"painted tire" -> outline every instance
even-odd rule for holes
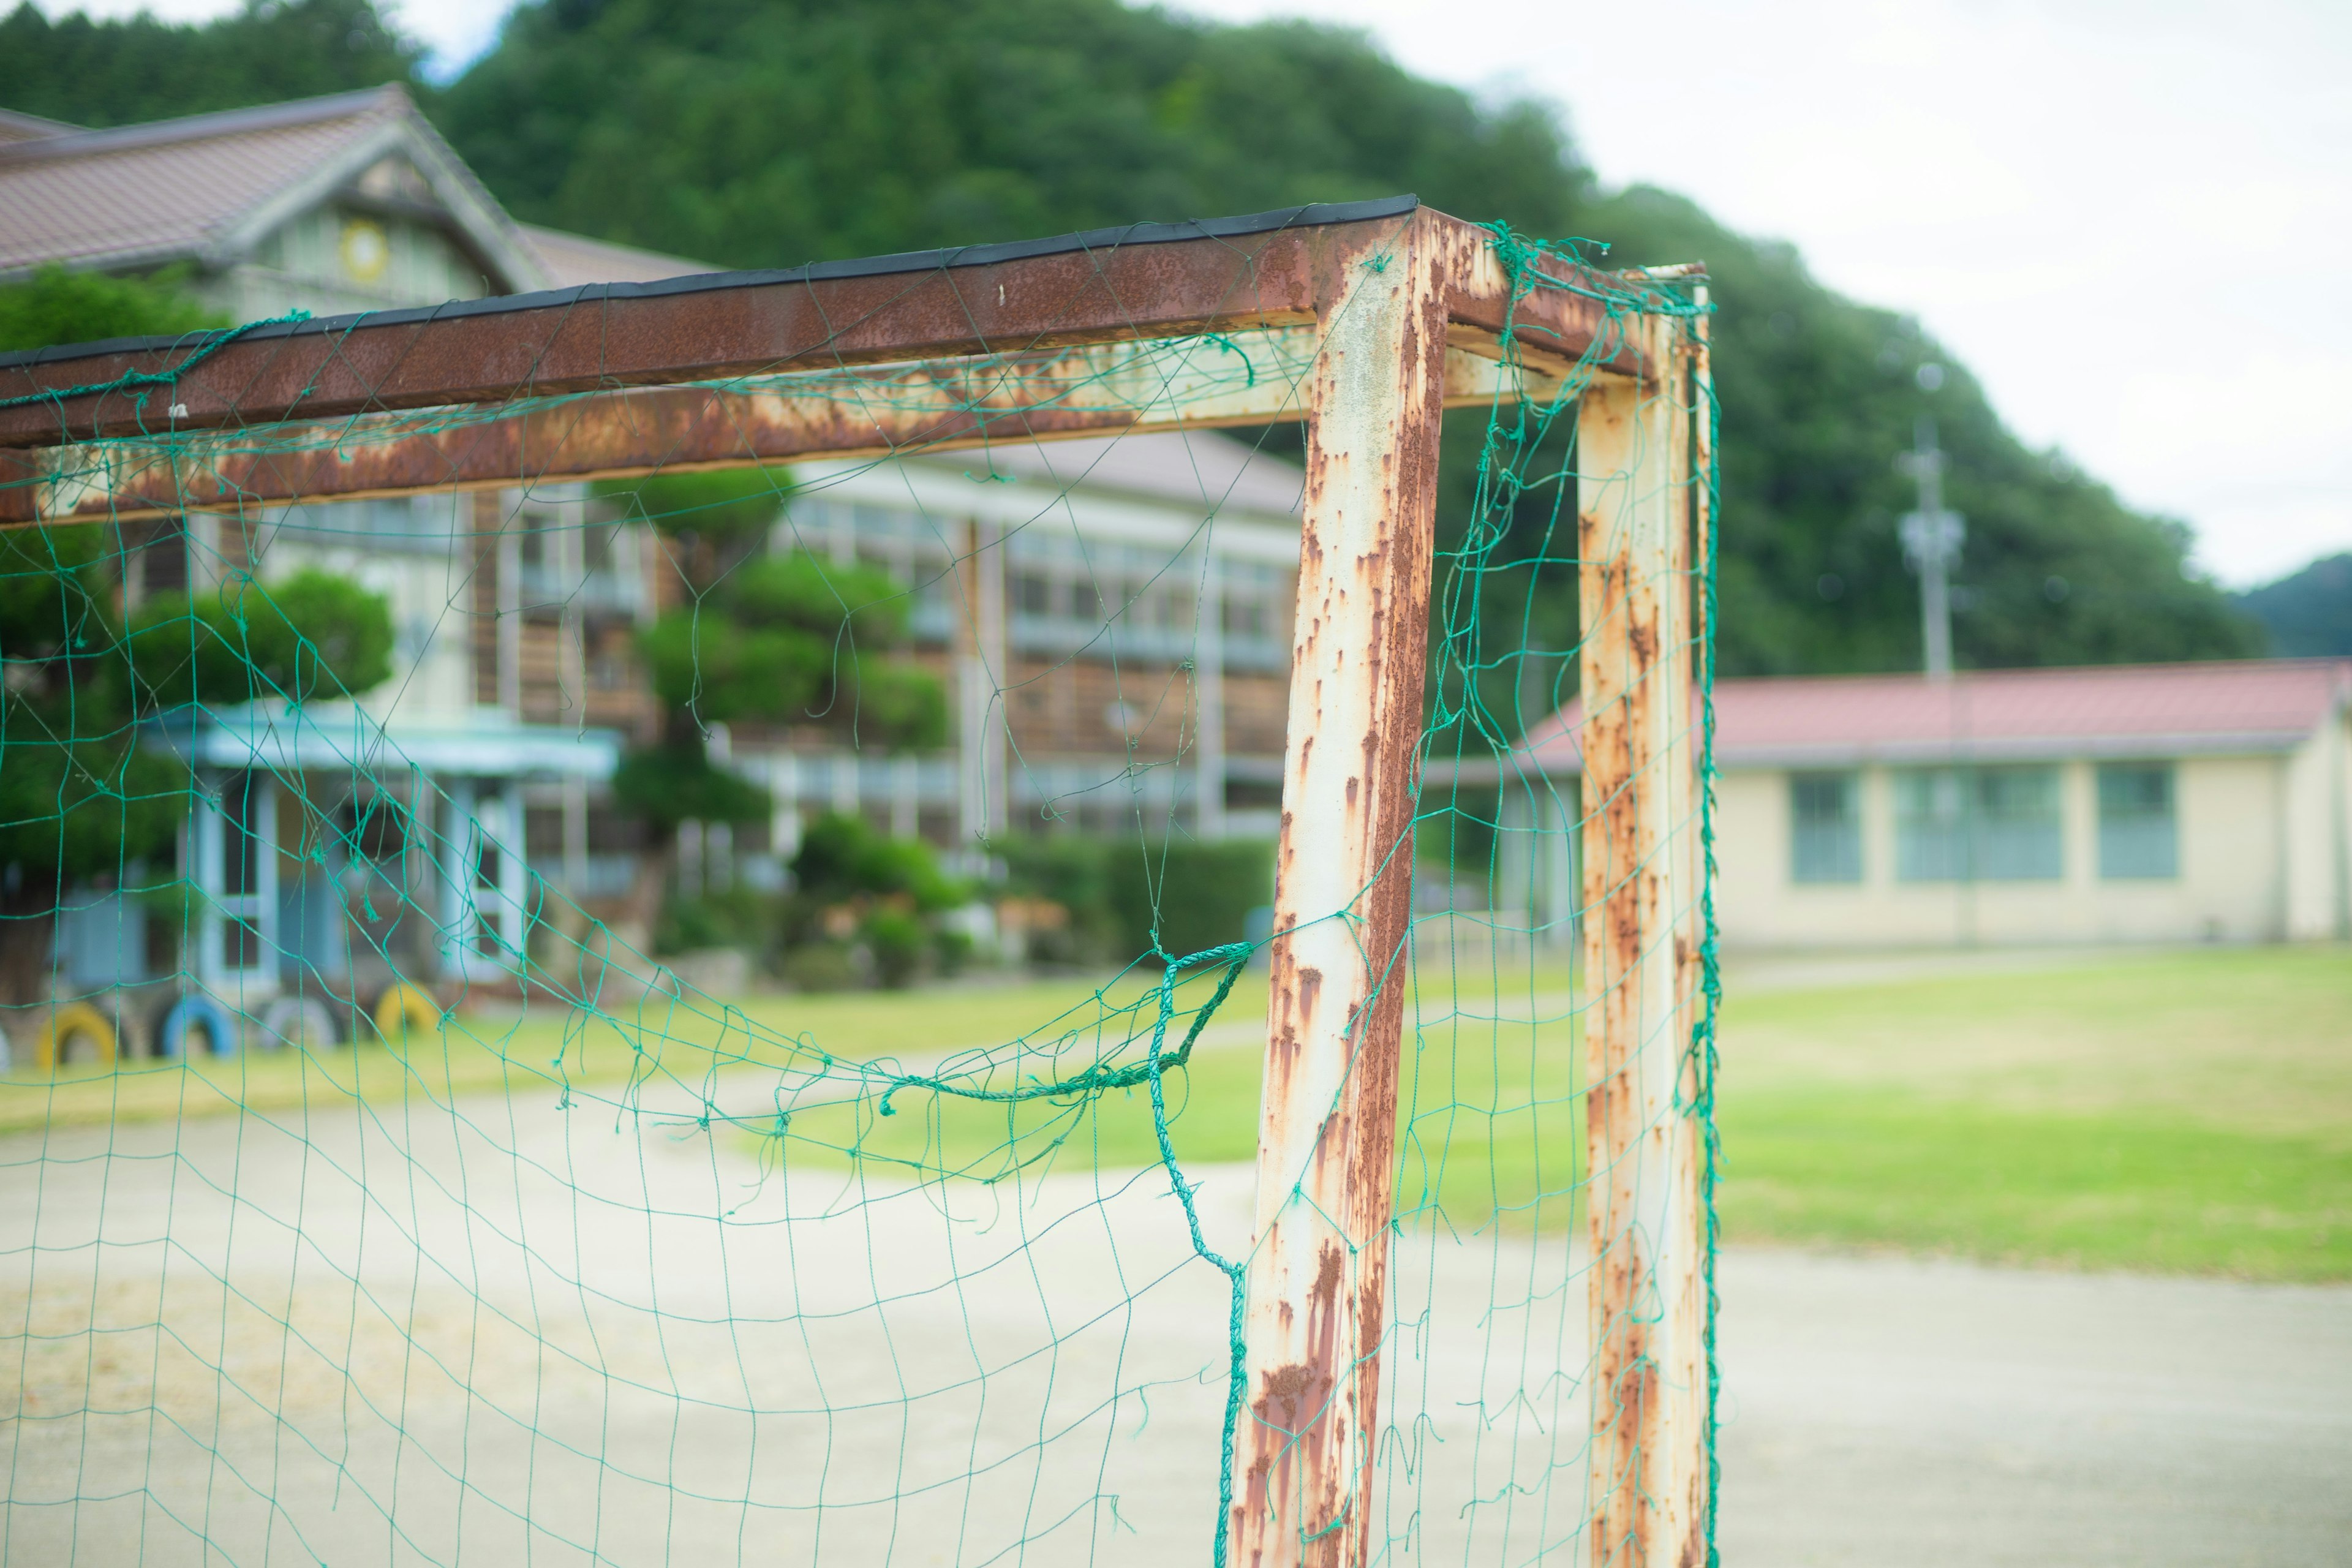
[[[442,1021],[441,1010],[427,993],[414,984],[403,982],[389,986],[379,998],[373,1017],[376,1031],[387,1045],[398,1044],[412,1034],[437,1032]]]
[[[290,1047],[311,1050],[332,1049],[339,1042],[331,1011],[319,999],[300,996],[282,996],[270,1003],[262,1015],[255,1048],[272,1051]]]
[[[97,1043],[100,1065],[110,1067],[116,1062],[118,1041],[114,1025],[101,1010],[89,1004],[77,1002],[59,1005],[51,1010],[37,1042],[35,1065],[41,1070],[54,1071],[59,1064],[63,1045],[76,1033],[88,1035]]]
[[[236,1018],[221,1003],[199,992],[181,996],[166,1010],[155,1034],[156,1055],[178,1059],[186,1054],[187,1034],[192,1026],[202,1026],[210,1055],[224,1056],[235,1053],[242,1043]]]

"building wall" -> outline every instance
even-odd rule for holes
[[[1801,884],[1793,879],[1790,774],[1782,769],[1737,769],[1723,773],[1718,795],[1719,916],[1726,943],[1752,948],[1856,947],[2122,942],[2256,941],[2322,934],[2306,913],[2289,914],[2289,863],[2315,852],[2316,831],[2294,821],[2286,809],[2306,753],[2289,756],[2189,757],[2175,761],[2178,874],[2167,879],[2107,880],[2098,873],[2097,763],[2079,759],[2059,763],[2063,876],[2039,881],[1905,882],[1896,878],[1896,784],[1893,769],[1861,769],[1863,876],[1857,883]],[[2324,825],[2316,802],[2305,815]]]
[[[2323,721],[2309,742],[2291,755],[2281,781],[2281,810],[2287,823],[2291,849],[2284,859],[2284,921],[2289,935],[2296,939],[2352,938],[2352,716],[2339,710]]]
[[[277,316],[298,308],[323,316],[484,297],[494,290],[479,267],[437,226],[416,219],[331,204],[305,210],[263,238],[252,256],[197,284],[198,293],[240,322]]]
[[[194,514],[188,519],[187,576],[198,591],[217,590],[231,575],[250,570],[265,584],[278,582],[308,568],[352,580],[386,600],[394,633],[392,678],[364,698],[362,704],[381,721],[441,721],[464,715],[473,705],[473,672],[467,642],[470,559],[458,548],[467,500],[443,494],[387,500],[335,502],[287,510],[250,522],[217,514]]]
[[[1020,475],[979,482],[969,455],[877,463],[803,464],[799,493],[770,544],[878,565],[912,590],[909,620],[916,658],[937,668],[950,693],[976,679],[982,701],[961,702],[952,749],[967,760],[992,743],[1003,746],[1003,792],[1013,823],[1034,827],[1041,813],[1101,830],[1175,815],[1213,833],[1265,833],[1283,747],[1298,534],[1296,520],[1234,508],[1206,524],[1197,504],[1074,482],[1066,487]],[[896,766],[881,756],[850,757],[835,734],[739,726],[731,741],[746,769],[767,780],[779,803],[773,841],[793,843],[801,816],[845,808],[956,845],[971,825],[958,814],[967,784],[942,757]],[[970,622],[992,593],[1003,607],[989,647]],[[1229,784],[1204,813],[1202,774],[1221,769]],[[1216,584],[1217,604],[1200,603],[1202,584]]]

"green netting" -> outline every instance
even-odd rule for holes
[[[48,495],[175,487],[190,509],[0,536],[0,927],[1,1355],[14,1369],[0,1558],[11,1563],[1223,1562],[1252,1400],[1244,1322],[1258,1151],[1273,856],[1281,797],[1301,483],[1295,425],[1116,435],[588,482],[544,478],[605,395],[173,435],[168,378],[147,386],[155,434],[74,449]],[[1705,310],[1679,280],[1591,282],[1612,330],[1543,401],[1507,334],[1504,393],[1450,416],[1430,647],[1411,951],[1381,982],[1406,993],[1374,1495],[1348,1500],[1379,1562],[1622,1561],[1593,1531],[1594,1466],[1623,1414],[1587,1316],[1586,800],[1576,773],[1580,489],[1641,477],[1579,470],[1575,395],[1640,321],[1695,332]],[[1051,378],[1014,353],[936,369],[793,370],[687,391],[878,414],[959,405],[1040,413],[1111,395],[1156,426],[1270,379],[1302,386],[1313,343],[1210,336],[1134,344]],[[1698,784],[1666,840],[1695,862],[1696,1000],[1649,1037],[1705,1135],[1706,1413],[1713,1410],[1714,960],[1705,703],[1714,604],[1703,528],[1678,594],[1698,605],[1693,642]],[[522,417],[544,437],[504,487],[288,502],[268,477],[428,439],[456,456]],[[1711,513],[1714,409],[1704,382],[1666,374],[1644,395],[1684,409],[1675,505]],[[1523,291],[1556,288],[1537,246],[1496,228],[1496,249]]]

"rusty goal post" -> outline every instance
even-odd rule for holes
[[[572,547],[512,542],[483,497],[795,466],[778,494],[808,508],[809,479],[945,458],[977,486],[1003,452],[1297,426],[1301,480],[1269,926],[1260,940],[1188,953],[1154,941],[1145,969],[991,1052],[859,1054],[667,970],[526,862],[528,789],[433,762],[372,712],[287,692],[126,717],[97,799],[129,819],[149,765],[177,767],[184,955],[166,963],[177,1055],[68,1061],[71,1007],[126,1017],[109,985],[12,1000],[0,1168],[38,1196],[0,1232],[21,1377],[4,1557],[29,1560],[131,1507],[142,1551],[184,1536],[254,1563],[341,1537],[316,1498],[267,1479],[332,1458],[345,1509],[421,1561],[541,1539],[599,1561],[876,1561],[919,1542],[973,1563],[1054,1536],[1054,1559],[1347,1565],[1467,1555],[1654,1568],[1714,1561],[1716,1402],[1709,704],[1715,426],[1701,269],[1621,270],[1400,198],[770,271],[729,273],[0,356],[0,505],[13,585],[65,584],[131,645],[135,541],[240,539],[215,592],[269,595],[262,543],[332,505],[429,494],[460,507],[448,604],[484,660],[520,636],[531,573],[561,573]],[[441,981],[394,969],[367,1026],[409,1045],[389,1088],[334,1077],[351,1163],[308,1098],[271,1100],[204,1057],[308,984],[235,946],[287,942],[302,853],[255,825],[316,819],[322,864],[358,864],[367,810],[317,804],[314,779],[341,769],[351,799],[395,801],[433,883]],[[1006,753],[1021,601],[1004,575],[1022,527],[973,512],[940,548],[952,721],[983,738],[953,777],[972,866],[1022,830],[1024,757]],[[1046,1172],[1078,1170],[1091,1213],[1172,1215],[1187,1308],[1145,1336],[1183,1333],[1204,1371],[1192,1381],[1064,1352],[1143,1295],[1055,1312],[1074,1225]],[[783,1207],[631,1162],[626,1201],[587,1198],[578,1118],[539,1132],[485,1112],[487,1089],[709,1143],[712,1170],[759,1142]],[[899,1394],[769,1394],[757,1363],[789,1339],[814,1387],[848,1357],[817,1344],[851,1318],[889,1341],[907,1301],[938,1300],[971,1332],[972,1376],[897,1374]],[[1257,984],[1265,968],[1253,1181],[1231,1215],[1184,1146],[1226,1008]],[[1174,757],[1213,753],[1215,801],[1154,817],[1163,846],[1225,811],[1226,690],[1204,684],[1202,638],[1243,637],[1207,596],[1172,671]],[[108,1284],[125,1216],[92,1182],[136,1156],[225,1202],[220,1228],[163,1203],[153,1287]],[[251,1139],[280,1133],[350,1188],[349,1242],[236,1184]],[[1046,1367],[1102,1392],[1071,1416],[1045,1392],[1013,1454],[1031,1495],[1009,1523],[986,1394]],[[370,1249],[391,1233],[420,1279],[453,1249],[475,1259],[462,1333],[373,1289]],[[979,1234],[1029,1268],[1049,1328],[998,1349],[979,1267],[950,1257]],[[62,826],[12,861],[8,918],[66,927]],[[875,1150],[951,1226],[995,1215],[936,1263],[874,1226],[901,1194]],[[386,1357],[448,1380],[466,1418],[435,1427],[369,1381]],[[11,659],[10,703],[84,679],[70,637]],[[665,1309],[659,1281],[763,1268],[759,1301]],[[341,1393],[341,1449],[294,1415],[296,1343]],[[339,1343],[294,1306],[299,1268],[325,1269],[352,1304]],[[856,1425],[898,1398],[898,1458],[856,1485]],[[127,1407],[89,1367],[132,1330],[153,1371]],[[1103,1119],[1131,1100],[1156,1185],[1134,1197]],[[558,1429],[551,1360],[595,1381],[606,1416]],[[609,1436],[629,1400],[668,1413],[666,1461]],[[967,1110],[1002,1122],[983,1177],[947,1154]],[[581,1490],[499,1468],[492,1416]],[[579,1217],[557,1260],[528,1231],[541,1187]],[[930,1462],[908,1410],[950,1409],[964,1458]],[[636,1264],[593,1259],[596,1214],[647,1235]],[[597,1337],[624,1294],[659,1370]],[[180,1502],[154,1457],[170,1442],[213,1456]],[[495,1081],[418,1050],[435,1028],[496,1063]],[[239,1313],[281,1348],[266,1375],[229,1348]],[[613,1077],[566,1065],[598,1029],[627,1043]],[[1204,1387],[1206,1415],[1150,1428],[1151,1398]],[[1144,1500],[1163,1482],[1201,1516],[1171,1535]],[[505,1387],[452,1346],[520,1345]],[[678,1459],[689,1427],[732,1468],[718,1479]],[[167,1361],[213,1402],[197,1421],[165,1391]],[[193,1329],[173,1304],[192,1279],[220,1298]],[[1103,1411],[1087,1467],[1052,1468]],[[795,1194],[826,1181],[855,1195],[807,1212]],[[732,1521],[732,1546],[701,1547],[704,1512]],[[169,1107],[124,1076],[172,1071]],[[822,1279],[845,1306],[793,1306]]]

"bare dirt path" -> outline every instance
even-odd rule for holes
[[[2224,1281],[2033,1272],[1945,1262],[1736,1250],[1723,1260],[1726,1383],[1724,1561],[1739,1568],[1843,1568],[1846,1564],[1968,1565],[2333,1565],[2352,1563],[2352,1288],[2241,1285]]]
[[[79,1130],[0,1139],[0,1468],[6,1474],[0,1560],[9,1563],[1202,1563],[1213,1520],[1227,1301],[1224,1278],[1194,1256],[1162,1173],[1046,1176],[1024,1191],[862,1184],[838,1166],[764,1173],[751,1139],[699,1127],[684,1104],[622,1116],[611,1105],[478,1096],[458,1102]],[[2352,1531],[2352,1291],[2036,1274],[1905,1261],[1736,1252],[1726,1259],[1726,1560],[1735,1564],[2341,1563]],[[1566,1245],[1412,1232],[1398,1238],[1387,1496],[1378,1500],[1391,1562],[1580,1561],[1583,1278]],[[1235,1254],[1246,1244],[1248,1172],[1193,1171],[1211,1244]]]

